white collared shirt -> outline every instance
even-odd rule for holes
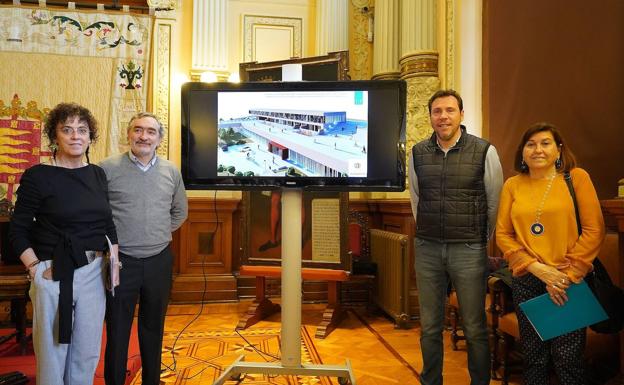
[[[128,152],[130,160],[130,161],[136,165],[144,172],[148,171],[157,161],[158,157],[155,153],[153,157],[145,166],[131,151]]]

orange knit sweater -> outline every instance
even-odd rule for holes
[[[548,185],[548,180],[532,180],[528,175],[522,174],[509,178],[504,184],[500,199],[496,229],[496,242],[508,261],[514,276],[526,274],[526,268],[535,261],[556,267],[561,271],[566,273],[571,280],[578,283],[591,268],[591,263],[597,255],[605,234],[605,228],[601,208],[595,189],[587,172],[579,167],[570,171],[581,218],[582,236],[578,236],[574,206],[567,186],[562,174],[556,175],[551,189],[545,201],[540,220],[544,228],[544,233],[538,236],[533,235],[530,230],[531,225],[535,222],[538,208]]]

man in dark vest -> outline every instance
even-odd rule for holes
[[[467,340],[468,366],[472,385],[490,384],[490,360],[485,310],[486,283],[488,272],[486,246],[495,224],[500,191],[503,181],[501,165],[495,148],[486,141],[468,133],[461,123],[464,115],[462,98],[454,90],[440,90],[431,97],[428,104],[431,124],[434,131],[431,137],[415,145],[412,149],[409,168],[411,205],[416,224],[415,253],[415,267],[419,296],[423,366],[421,382],[427,385],[442,385],[443,341],[444,313],[449,278],[457,293],[464,332]]]

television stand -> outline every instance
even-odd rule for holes
[[[340,384],[347,384],[356,385],[349,359],[346,359],[345,366],[335,365],[323,365],[301,364],[301,284],[302,280],[301,219],[302,190],[284,188],[281,195],[282,203],[282,240],[281,305],[282,309],[281,350],[281,363],[253,362],[244,362],[244,355],[239,356],[217,379],[212,385],[223,385],[228,379],[240,379],[245,373],[288,375],[319,376],[337,377]]]

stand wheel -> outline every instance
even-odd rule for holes
[[[350,384],[350,381],[348,377],[338,377],[338,383],[341,385],[346,385]]]

